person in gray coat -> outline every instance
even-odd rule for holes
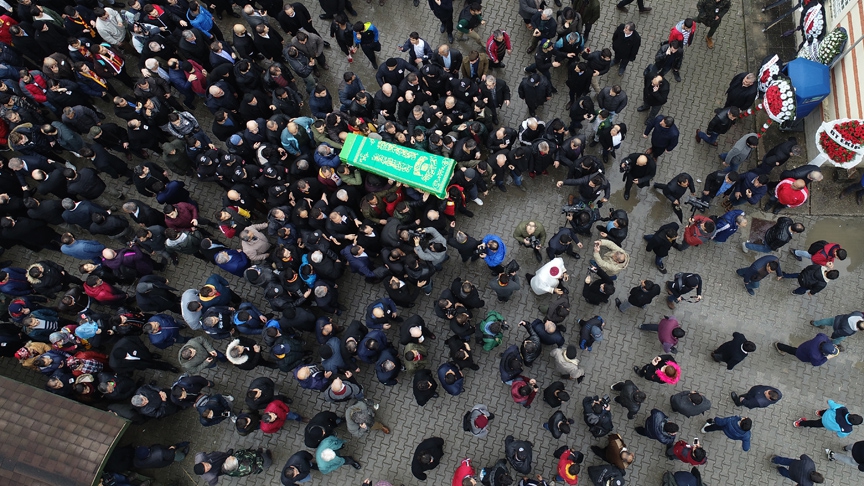
[[[435,266],[436,270],[441,270],[443,263],[449,259],[447,252],[447,241],[434,227],[424,227],[425,237],[415,237],[413,240],[415,246],[414,250],[419,258]]]
[[[689,418],[707,412],[711,407],[711,402],[703,395],[695,391],[683,391],[670,397],[670,403],[672,410]]]
[[[722,173],[733,171],[737,172],[740,165],[748,159],[753,149],[757,147],[759,140],[756,133],[747,133],[739,139],[729,151],[724,153],[719,154],[719,158],[723,161],[723,166]]]
[[[375,419],[375,412],[379,404],[375,404],[368,400],[357,400],[355,403],[347,408],[345,414],[345,422],[349,432],[355,437],[360,438],[364,437],[372,430],[380,430],[386,434],[390,434],[390,429]]]
[[[596,98],[596,103],[599,108],[607,110],[610,114],[609,120],[613,125],[617,117],[628,104],[628,98],[626,92],[617,84],[612,86],[608,86],[602,89]]]

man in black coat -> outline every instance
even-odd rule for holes
[[[334,412],[328,411],[321,411],[311,418],[305,427],[304,432],[304,446],[314,449],[318,447],[323,439],[334,434],[335,430],[340,424],[344,422],[344,418]]]
[[[5,216],[0,221],[1,233],[2,239],[16,242],[35,252],[45,249],[56,251],[60,251],[60,234],[48,226],[46,222],[26,217],[13,218],[9,216]]]
[[[431,370],[425,369],[419,369],[414,375],[412,386],[413,393],[416,401],[419,406],[425,406],[428,401],[439,396],[436,390],[437,390],[438,385]]]
[[[265,58],[278,61],[282,58],[282,47],[283,39],[281,35],[276,31],[264,24],[260,24],[255,28],[254,37],[254,43],[257,48]]]
[[[683,415],[688,418],[703,414],[709,410],[712,404],[705,396],[695,391],[682,391],[670,397],[670,405],[672,410]]]
[[[802,295],[807,294],[811,296],[816,294],[824,289],[827,285],[827,281],[839,278],[839,270],[830,270],[826,267],[817,264],[813,264],[806,267],[798,274],[785,274],[784,278],[797,278],[799,284],[798,288],[791,292],[796,295]]]
[[[736,107],[742,110],[747,110],[751,108],[758,94],[757,76],[753,73],[746,72],[738,74],[732,79],[726,92],[727,96],[723,108]]]
[[[506,82],[502,79],[498,79],[491,75],[487,75],[480,88],[482,98],[493,113],[493,123],[497,124],[499,119],[498,116],[498,110],[505,106],[510,106],[511,93],[510,89]]]
[[[787,217],[780,217],[775,224],[768,229],[765,234],[762,245],[748,242],[744,242],[742,248],[745,253],[750,250],[766,253],[770,253],[781,248],[790,242],[794,234],[799,234],[804,232],[806,227],[801,223],[794,223],[792,219]]]
[[[182,37],[179,43],[179,51],[186,56],[187,59],[193,59],[207,69],[211,68],[209,60],[210,50],[206,35],[198,29],[193,27],[189,27],[183,31]]]
[[[478,290],[475,285],[467,280],[463,281],[461,277],[457,277],[451,284],[450,290],[458,301],[464,305],[467,309],[478,309],[485,306],[485,301],[480,298]]]
[[[725,172],[721,170],[713,172],[706,176],[702,194],[699,198],[704,202],[710,203],[713,198],[719,195],[725,197],[732,193],[740,177],[738,173],[734,171]]]
[[[615,402],[621,405],[628,410],[627,420],[634,419],[646,398],[646,394],[640,390],[630,379],[623,382],[618,382],[612,385],[612,390],[620,393],[614,399]]]
[[[613,34],[612,41],[612,49],[615,55],[611,65],[619,65],[618,75],[622,77],[627,66],[631,61],[635,61],[636,57],[641,46],[641,36],[636,30],[635,22],[628,22],[619,25]]]
[[[65,221],[62,216],[64,210],[60,199],[48,199],[40,201],[32,197],[27,198],[23,201],[24,205],[27,209],[27,217],[34,220],[43,221],[48,224],[55,225],[63,224]]]
[[[537,108],[552,98],[552,87],[549,81],[541,73],[535,73],[523,78],[519,86],[518,93],[520,98],[523,99],[528,107],[529,116],[535,117]]]
[[[437,437],[431,437],[420,442],[415,450],[412,460],[411,466],[412,474],[419,480],[424,481],[428,478],[425,472],[434,469],[439,463],[444,454],[443,448],[444,444],[444,439]]]
[[[659,285],[647,279],[641,281],[639,285],[633,287],[630,291],[627,302],[623,302],[619,299],[615,298],[616,307],[619,311],[623,312],[633,306],[639,307],[643,309],[652,302],[654,298],[660,294],[661,289]],[[676,223],[669,223],[677,227]],[[660,230],[657,232],[663,234]]]
[[[623,196],[625,200],[629,200],[631,190],[634,182],[638,188],[647,187],[650,183],[651,179],[655,176],[657,167],[655,159],[650,154],[636,153],[632,153],[622,160],[621,165],[622,169],[627,168],[624,176],[625,186]]]
[[[283,395],[275,395],[275,384],[272,379],[265,377],[258,377],[251,382],[247,391],[245,399],[246,406],[250,409],[255,410],[263,410],[268,404],[274,400],[279,400],[287,404],[291,404],[293,400]]]
[[[640,112],[649,111],[648,117],[646,118],[645,125],[649,125],[659,113],[661,108],[668,100],[670,85],[668,81],[654,70],[647,70],[644,77],[643,96],[643,104],[636,109]]]
[[[169,310],[177,314],[181,314],[180,305],[180,297],[173,292],[178,289],[168,286],[166,278],[156,275],[148,275],[141,277],[136,287],[136,302],[141,310],[147,312],[162,312]]]
[[[137,370],[155,369],[158,370],[167,370],[175,373],[179,370],[168,362],[162,361],[154,356],[143,342],[138,336],[126,336],[119,339],[112,348],[109,354],[109,365],[115,372],[128,375]]]
[[[665,153],[670,152],[678,145],[679,139],[679,131],[674,122],[674,118],[670,116],[658,115],[647,125],[642,137],[645,138],[651,135],[651,144],[650,153],[656,160]]]
[[[576,259],[581,259],[580,255],[573,250],[574,243],[580,250],[583,246],[574,230],[565,226],[560,228],[549,240],[546,250],[548,258],[551,260],[560,255],[565,253],[570,256]]]
[[[704,141],[716,147],[718,145],[716,141],[719,135],[727,133],[737,121],[741,111],[737,107],[733,106],[721,109],[715,111],[715,115],[709,123],[705,133],[697,129],[695,138],[697,143]]]
[[[592,266],[589,270],[596,273],[597,277],[593,279],[590,275],[586,277],[582,295],[589,304],[596,305],[608,302],[610,296],[614,294],[615,290],[614,282],[606,273],[602,268]]]
[[[814,460],[805,454],[802,454],[799,459],[793,459],[780,456],[772,456],[772,463],[780,465],[777,469],[780,475],[793,481],[799,485],[805,485],[820,484],[824,482],[824,476],[820,473],[816,471]]]
[[[795,137],[790,137],[785,141],[780,143],[772,148],[766,153],[761,163],[752,171],[761,174],[769,174],[774,168],[782,166],[791,158],[801,154],[802,150]],[[814,165],[811,169],[817,169]]]
[[[748,355],[756,350],[756,345],[752,342],[747,340],[743,334],[737,332],[733,332],[733,339],[724,343],[715,350],[712,354],[712,358],[718,362],[723,362],[727,364],[727,370],[731,370],[739,363],[745,359]]]
[[[315,28],[312,22],[310,13],[303,3],[298,2],[294,3],[289,3],[284,5],[283,10],[277,13],[267,8],[269,15],[276,17],[281,27],[289,36],[294,37],[302,29],[317,35],[321,36]],[[329,43],[325,41],[325,47],[329,47]]]
[[[77,197],[92,201],[100,197],[106,189],[106,185],[95,170],[89,167],[85,167],[77,171],[73,169],[69,168],[64,169],[63,174],[67,181],[67,189],[69,193]]]
[[[128,214],[133,221],[144,227],[157,226],[165,226],[165,220],[164,213],[155,209],[144,203],[135,199],[130,199],[123,204],[122,209],[124,213]]]

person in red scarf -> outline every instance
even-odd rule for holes
[[[64,26],[70,37],[81,39],[94,40],[97,38],[97,33],[95,27],[88,22],[73,6],[67,5],[64,10]]]
[[[107,81],[89,68],[89,67],[84,61],[79,61],[74,64],[78,77],[79,85],[84,93],[90,96],[100,98],[107,99],[110,94],[111,97],[120,95],[113,86],[109,85]]]
[[[553,454],[558,459],[556,480],[561,481],[568,485],[576,485],[578,482],[578,477],[581,467],[580,465],[584,458],[582,453],[565,445],[556,450]]]
[[[129,74],[124,71],[125,60],[116,48],[111,47],[109,44],[93,44],[90,49],[94,59],[94,71],[98,75],[106,79],[117,79],[129,88],[134,90],[136,84]]]

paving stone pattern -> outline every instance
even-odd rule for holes
[[[316,471],[313,484],[358,485],[366,478],[408,485],[420,484],[410,473],[412,451],[422,439],[436,435],[445,439],[445,455],[440,466],[429,473],[427,484],[448,485],[461,458],[471,457],[477,467],[490,465],[503,456],[503,440],[508,434],[534,442],[534,472],[553,478],[556,461],[551,452],[564,443],[586,452],[586,466],[601,463],[587,448],[604,441],[592,440],[580,416],[582,396],[608,393],[611,383],[632,378],[649,396],[636,420],[628,421],[620,406],[613,404],[615,427],[638,457],[626,475],[629,485],[658,485],[665,470],[686,470],[685,464],[666,460],[662,445],[633,433],[653,407],[666,411],[681,427],[681,437],[692,441],[708,416],[749,415],[754,421],[752,448],[748,453],[718,432],[700,437],[708,453],[708,463],[701,468],[706,485],[784,484],[768,461],[773,453],[791,456],[808,453],[831,484],[857,484],[861,476],[854,469],[825,460],[824,447],[836,449],[861,437],[858,430],[845,441],[822,429],[795,430],[791,422],[802,415],[810,417],[829,397],[860,413],[862,384],[851,379],[861,373],[859,337],[848,339],[847,352],[819,369],[777,354],[771,346],[776,339],[796,344],[816,334],[807,321],[854,310],[860,302],[861,272],[846,273],[816,297],[792,296],[793,282],[767,280],[753,298],[747,295],[734,269],[749,265],[755,257],[739,251],[747,230],[725,242],[673,253],[667,260],[670,277],[679,271],[694,271],[704,276],[704,302],[680,305],[675,314],[687,331],[676,357],[684,373],[676,386],[661,386],[636,377],[631,368],[645,363],[662,350],[655,336],[636,330],[638,324],[656,322],[669,312],[661,298],[643,312],[635,308],[621,315],[611,303],[594,308],[580,297],[591,242],[587,240],[582,260],[564,259],[571,276],[572,316],[566,321],[568,342],[578,344],[577,319],[599,314],[608,321],[605,340],[579,356],[587,374],[583,384],[566,383],[573,400],[563,406],[566,414],[578,421],[570,435],[555,441],[541,426],[553,412],[538,398],[530,410],[515,405],[498,377],[498,352],[524,338],[516,323],[540,316],[537,307],[549,300],[525,289],[504,305],[485,286],[490,274],[482,262],[462,266],[453,258],[435,278],[433,296],[420,298],[416,307],[402,314],[420,313],[440,337],[429,344],[434,368],[445,359],[446,324],[431,312],[433,298],[458,275],[477,283],[490,309],[500,311],[512,325],[501,347],[479,354],[480,371],[466,371],[466,392],[455,398],[442,394],[421,409],[412,399],[409,375],[403,374],[397,387],[380,386],[366,364],[360,376],[368,397],[382,404],[376,416],[393,430],[389,436],[373,430],[365,440],[355,440],[342,428],[338,435],[348,440],[345,450],[364,464],[361,471],[346,467],[323,478]],[[672,82],[670,101],[661,113],[675,116],[682,133],[680,146],[660,160],[656,181],[665,182],[684,170],[699,178],[718,167],[717,152],[728,150],[737,138],[754,128],[752,118],[721,137],[719,148],[695,144],[692,135],[697,127],[704,127],[722,101],[730,78],[747,69],[741,4],[736,1],[716,35],[714,51],[704,47],[705,26],[699,26],[694,44],[686,49],[681,83]],[[611,35],[618,23],[634,20],[643,39],[642,51],[621,78],[614,69],[603,78],[603,84],[621,84],[631,99],[620,119],[631,129],[618,156],[649,147],[640,134],[644,117],[635,110],[641,101],[642,71],[673,24],[696,11],[695,2],[652,2],[653,13],[641,16],[633,3],[629,15],[618,12],[611,1],[603,1],[601,20],[594,26],[588,44],[593,50],[611,46]],[[238,437],[230,422],[202,429],[193,410],[130,429],[124,440],[138,444],[191,440],[194,452],[260,446],[272,448],[275,465],[263,474],[239,479],[222,478],[221,483],[243,485],[279,484],[278,474],[287,457],[303,448],[301,426],[290,421],[279,434]],[[529,250],[517,247],[511,231],[523,219],[542,221],[550,236],[564,221],[559,209],[567,193],[553,184],[565,174],[555,169],[550,176],[525,181],[529,192],[492,190],[472,220],[460,216],[458,227],[479,238],[488,233],[500,234],[525,272],[538,267]],[[633,258],[616,283],[618,297],[626,298],[628,290],[642,279],[665,281],[642,246],[641,236],[674,219],[667,203],[651,189],[638,190],[627,203],[621,196],[623,184],[614,165],[609,172],[613,190],[610,206],[631,211],[630,235],[623,245]],[[411,30],[416,30],[433,45],[446,41],[425,1],[417,9],[408,0],[381,5],[354,2],[362,20],[372,20],[381,32],[380,62],[394,55]],[[508,83],[514,95],[513,104],[502,111],[502,123],[516,127],[527,115],[527,108],[516,96],[522,68],[532,61],[525,53],[529,37],[513,1],[485,3],[483,40],[497,27],[511,32],[514,46],[505,72],[493,72]],[[366,305],[386,292],[349,273],[339,284],[346,311],[337,321],[345,323],[362,316]],[[735,331],[744,332],[759,348],[732,372],[713,362],[708,354]],[[291,409],[307,417],[323,409],[345,411],[300,388],[289,375],[265,370],[294,401]],[[771,408],[752,411],[732,407],[729,392],[743,393],[755,384],[776,385],[784,392],[784,400]],[[375,87],[374,72],[361,54],[350,66],[335,45],[327,52],[331,68],[324,80],[335,96],[342,71],[354,69],[371,91]],[[699,390],[715,403],[707,416],[687,419],[670,411],[667,397],[682,390]],[[172,284],[181,289],[199,286],[217,268],[183,255],[180,266],[166,270]],[[249,382],[260,373],[243,373],[222,365],[205,373],[221,392],[235,395],[238,408]],[[461,415],[477,403],[485,403],[496,416],[487,439],[477,440],[461,430]],[[193,453],[181,464],[148,473],[164,484],[204,484],[191,473]],[[540,119],[565,118],[566,90],[562,68],[553,74],[560,93],[537,112]],[[526,374],[545,386],[557,378],[547,350]],[[221,197],[216,185],[193,184],[195,197],[210,215]],[[42,387],[42,377],[4,360],[1,373]],[[225,275],[244,298],[267,309],[260,292],[236,277]],[[163,372],[150,372],[144,376],[168,387],[176,376]],[[38,258],[24,249],[8,252],[21,266]],[[786,272],[804,267],[785,252],[780,258]],[[326,34],[329,23],[318,19],[318,4],[308,5],[319,31]],[[195,112],[206,128],[212,119],[202,106]],[[477,45],[468,39],[455,45],[466,54]],[[794,216],[810,227],[816,219],[803,214]],[[59,259],[68,269],[78,265],[63,256]],[[161,352],[173,360],[177,347]],[[770,219],[748,206],[745,211]],[[230,32],[230,22],[224,21],[223,32]],[[820,238],[808,233],[807,242]]]

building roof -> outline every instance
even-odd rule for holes
[[[0,396],[0,484],[8,486],[55,486],[60,484],[72,486],[90,486],[98,483],[104,461],[129,424],[126,420],[109,413],[4,377],[0,377],[0,388],[3,392]]]

